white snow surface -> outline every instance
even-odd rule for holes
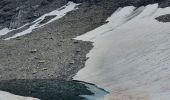
[[[137,8],[130,6],[118,9],[107,21],[109,21],[108,23],[85,34],[81,36],[74,38],[78,40],[90,41],[94,42],[94,48],[88,53],[87,57],[89,57],[84,68],[78,72],[74,79],[84,81],[95,84],[100,87],[105,89],[111,93],[105,97],[105,100],[170,100],[170,23],[158,22],[155,18],[162,15],[170,14],[170,7],[164,8],[158,8],[158,4],[154,4],[143,7]]]
[[[69,12],[73,10],[76,10],[76,6],[80,4],[76,4],[72,2],[67,2],[69,3],[64,6],[60,8],[49,13],[45,14],[39,18],[37,19],[33,22],[32,21],[32,25],[27,29],[14,35],[10,37],[5,39],[6,40],[7,40],[21,36],[32,32],[33,30],[44,26],[52,22],[61,18],[67,14]],[[52,15],[56,15],[56,17],[55,17],[49,21],[43,24],[39,24],[40,22],[44,20],[46,16],[51,16]]]
[[[0,100],[41,100],[39,99],[29,97],[25,97],[19,96],[6,92],[0,91]]]

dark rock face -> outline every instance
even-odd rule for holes
[[[162,7],[162,8],[170,6],[170,0],[162,0],[164,1],[160,3],[160,7]]]
[[[7,27],[13,29],[17,28],[25,24],[34,20],[44,14],[60,7],[66,4],[67,2],[67,0],[1,0],[0,3],[0,29],[4,27]]]

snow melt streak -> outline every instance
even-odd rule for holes
[[[31,23],[34,25],[32,25],[27,29],[10,37],[5,39],[6,40],[7,40],[21,36],[32,32],[33,30],[44,26],[56,20],[61,18],[66,15],[66,13],[70,12],[71,11],[77,9],[75,7],[79,4],[72,3],[74,2],[69,2],[68,4],[58,9],[44,15],[37,19],[33,22]],[[46,16],[51,16],[52,15],[56,15],[56,17],[55,17],[46,23],[42,24],[39,24],[40,22],[44,20]],[[6,34],[9,32],[4,33]]]
[[[168,14],[170,13],[170,7],[164,8],[158,8],[158,4],[150,5],[145,7],[141,7],[137,9],[131,6],[119,9],[107,20],[110,22],[94,30],[76,38],[76,39],[81,40],[94,42],[94,47],[87,56],[89,58],[86,63],[86,67],[78,72],[74,79],[96,84],[100,87],[110,91],[110,95],[106,96],[106,100],[168,100],[169,98],[168,93],[170,96],[170,33],[170,23],[164,23],[158,22],[155,18],[161,15]]]

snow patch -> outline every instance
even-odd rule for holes
[[[41,100],[39,99],[29,97],[25,97],[19,96],[6,92],[0,91],[0,100]]]
[[[169,68],[170,62],[170,23],[162,23],[155,20],[156,17],[167,14],[170,14],[170,7],[164,8],[158,8],[158,4],[153,4],[145,7],[137,8],[131,6],[122,8],[116,11],[107,21],[109,21],[108,23],[85,34],[81,36],[76,37],[75,39],[94,42],[94,48],[88,53],[87,57],[89,57],[86,63],[84,68],[78,72],[74,79],[83,81],[95,84],[100,87],[105,89],[111,93],[106,98],[106,100],[155,100],[152,96],[157,96],[157,100],[165,100],[160,98],[166,98],[170,97],[164,93],[169,93],[170,89],[169,87],[170,81],[170,66]]]

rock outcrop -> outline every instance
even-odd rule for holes
[[[0,29],[7,27],[13,29],[17,28],[25,24],[34,20],[44,14],[60,7],[66,4],[67,2],[67,0],[1,0],[0,3]]]

